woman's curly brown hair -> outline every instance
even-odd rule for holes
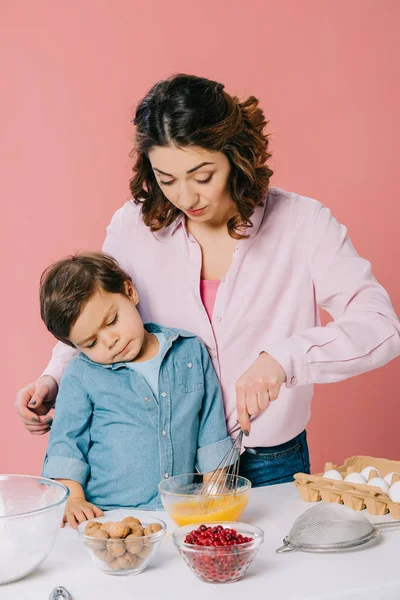
[[[227,222],[229,234],[236,239],[244,238],[243,229],[252,226],[250,219],[256,206],[262,205],[267,193],[270,178],[273,172],[266,164],[271,155],[268,151],[268,135],[264,132],[267,122],[256,98],[252,96],[243,101],[225,92],[223,84],[191,75],[180,74],[156,83],[137,107],[134,123],[136,127],[135,147],[132,153],[136,159],[133,169],[134,174],[130,182],[130,188],[134,201],[141,204],[143,222],[155,232],[171,224],[182,213],[164,195],[157,182],[148,155],[152,147],[173,145],[177,147],[197,146],[205,149],[224,153],[229,161],[231,168],[228,184],[230,195],[237,208],[237,214]]]

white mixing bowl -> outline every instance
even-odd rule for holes
[[[48,555],[52,547],[61,524],[65,507],[70,491],[62,484],[46,478],[24,475],[0,475],[0,584],[8,583],[26,576],[39,566]]]

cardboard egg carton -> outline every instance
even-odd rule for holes
[[[366,508],[370,515],[383,515],[389,512],[394,519],[400,519],[400,503],[394,503],[380,488],[363,484],[357,484],[323,478],[323,473],[311,475],[297,472],[294,476],[296,486],[299,490],[302,500],[308,502],[322,501],[343,504],[355,510],[362,510]],[[400,472],[400,461],[381,459],[365,456],[355,456],[348,458],[341,467],[330,463],[326,463],[324,472],[331,469],[339,470],[343,477],[352,472],[361,472],[366,466],[372,466],[379,470],[382,477],[392,472]],[[372,476],[377,474],[372,472]]]

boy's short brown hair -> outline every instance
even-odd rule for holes
[[[120,267],[115,259],[103,253],[80,253],[61,260],[49,266],[43,273],[40,280],[40,303],[41,317],[49,331],[59,340],[73,347],[75,346],[69,339],[71,329],[77,320],[83,308],[96,291],[100,289],[106,292],[126,295],[126,282],[132,283],[131,277]]]

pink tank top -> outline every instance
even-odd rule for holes
[[[201,299],[210,320],[211,322],[216,296],[220,282],[219,280],[206,280],[200,279],[200,293]]]

